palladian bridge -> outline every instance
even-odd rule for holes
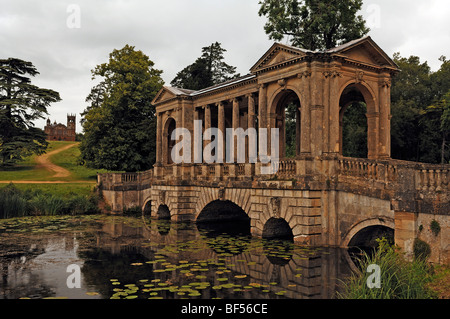
[[[98,174],[98,184],[104,198],[114,213],[122,213],[127,207],[140,206],[145,214],[157,218],[170,218],[175,221],[210,221],[249,220],[252,235],[262,237],[291,236],[296,241],[311,245],[346,247],[363,244],[381,233],[393,233],[396,244],[409,254],[413,253],[413,244],[417,237],[432,246],[431,261],[449,264],[450,165],[435,165],[390,159],[390,95],[391,79],[400,69],[370,37],[365,37],[326,51],[311,51],[276,43],[251,67],[249,74],[227,82],[197,91],[164,86],[153,101],[157,117],[157,159],[153,169],[145,172]],[[235,145],[232,160],[227,162],[223,156],[230,151],[223,135],[200,139],[202,150],[212,143],[217,146],[224,146],[226,152],[211,152],[216,161],[203,158],[193,149],[200,147],[192,142],[192,159],[174,164],[171,154],[177,142],[170,138],[177,127],[187,129],[194,137],[194,131],[205,133],[210,128],[217,128],[224,133],[227,128],[258,129],[279,128],[279,151],[278,170],[272,174],[263,173],[268,163],[250,160],[249,146],[257,143],[247,135],[245,138],[245,163],[236,162],[237,149]],[[367,159],[343,157],[343,118],[346,108],[354,102],[364,102],[367,108]],[[295,157],[286,159],[286,105],[295,105]],[[260,150],[272,156],[271,139],[261,135],[256,138]],[[267,149],[263,150],[260,142],[267,142]]]

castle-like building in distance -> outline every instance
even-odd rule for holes
[[[50,119],[47,119],[47,124],[44,128],[44,130],[47,135],[47,140],[54,141],[75,141],[76,137],[76,114],[67,114],[67,126],[63,124],[59,123],[57,125],[56,120],[52,125]]]

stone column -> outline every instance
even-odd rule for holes
[[[220,163],[224,163],[225,161],[225,152],[226,154],[225,143],[226,132],[225,123],[225,113],[224,104],[223,102],[219,102],[218,104],[217,102],[218,112],[218,128],[221,133],[222,131],[222,139],[218,139],[217,148],[217,162]]]
[[[367,138],[368,150],[368,159],[378,159],[379,127],[379,112],[375,112],[373,113],[367,113],[366,116],[368,120],[368,134]]]
[[[267,114],[267,84],[261,84],[259,85],[258,108],[258,119],[259,129],[267,128],[266,124]],[[270,132],[267,132],[267,134],[261,134],[260,135],[258,131],[259,139],[258,156],[265,155],[269,155],[270,148],[269,150],[268,140],[270,140]]]
[[[311,154],[311,133],[310,128],[311,124],[310,111],[310,89],[311,71],[307,70],[300,73],[298,77],[302,79],[303,93],[303,98],[301,108],[302,108],[301,113],[301,154]]]
[[[248,102],[247,129],[249,130],[255,128],[255,121],[256,117],[255,110],[255,99],[253,93],[249,94],[248,95]],[[247,137],[246,149],[247,153],[247,158],[246,156],[247,164],[258,159],[254,158],[251,158],[251,156],[250,147],[254,147],[254,145],[250,145],[250,141],[251,142],[249,137]],[[256,155],[257,157],[257,154],[253,154]]]
[[[156,139],[156,166],[160,166],[162,163],[162,117],[161,113],[157,113],[157,120]]]
[[[240,117],[239,108],[239,98],[235,98],[231,100],[232,102],[232,127],[234,131],[234,132],[238,129],[240,125],[239,121]],[[232,163],[237,163],[237,136],[233,135],[233,152]]]
[[[199,111],[197,107],[194,107],[194,130],[193,128],[194,133],[191,138],[192,144],[192,152],[194,163],[200,163],[202,160],[202,151],[203,153],[202,144],[202,140],[203,140],[201,135],[202,133],[202,127],[195,127],[197,126],[196,122],[200,120],[200,116]],[[196,129],[199,128],[199,130]]]
[[[323,106],[324,104],[323,113],[323,135],[322,148],[324,153],[329,153],[330,127],[330,100],[331,100],[330,96],[330,92],[331,72],[326,70],[323,74],[324,78],[323,95]]]
[[[390,158],[390,152],[391,154],[390,145],[390,90],[391,82],[388,77],[381,80],[379,93],[380,107],[380,125],[378,156],[378,158],[383,159]]]
[[[324,107],[323,102],[323,78],[319,72],[322,66],[320,62],[315,62],[315,61],[311,63],[311,71],[310,102],[311,120],[310,125],[311,133],[310,137],[311,151],[311,155],[316,156],[320,156],[323,151],[323,111]]]
[[[340,107],[339,102],[340,98],[339,93],[339,78],[342,77],[342,74],[335,70],[331,70],[330,91],[330,104],[329,106],[330,110],[329,115],[330,119],[329,126],[329,152],[339,154],[340,150],[340,138],[341,134],[340,117]]]
[[[204,122],[205,120],[204,127],[205,131],[211,128],[211,107],[210,105],[206,105],[204,108],[205,112],[205,117]],[[212,142],[205,140],[204,140],[203,150],[206,149],[204,148]],[[209,162],[210,157],[208,153],[208,155],[204,157],[208,157],[209,158],[204,158],[204,160],[208,160]]]

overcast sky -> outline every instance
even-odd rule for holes
[[[167,85],[181,69],[195,61],[201,54],[201,48],[218,40],[226,50],[225,59],[227,63],[237,67],[237,71],[243,75],[248,73],[250,68],[265,52],[273,42],[269,40],[263,29],[266,19],[258,16],[259,0],[65,0],[0,0],[0,58],[15,57],[32,62],[40,73],[32,82],[38,86],[52,89],[60,93],[62,101],[51,106],[49,112],[52,121],[66,123],[66,113],[77,113],[77,132],[81,132],[80,115],[87,105],[85,99],[94,83],[91,79],[90,70],[97,65],[108,61],[109,53],[114,49],[119,49],[128,44],[145,53],[155,64],[155,68],[163,70],[163,78]],[[448,0],[365,0],[361,12],[371,29],[369,34],[389,56],[398,51],[403,56],[417,55],[429,64],[434,71],[440,68],[439,56],[444,55],[450,58],[450,4]],[[44,128],[45,120],[36,121],[36,127]]]

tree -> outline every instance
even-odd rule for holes
[[[365,102],[354,102],[348,106],[344,113],[343,120],[343,155],[347,157],[366,158],[368,155],[367,135],[368,127],[366,118],[367,108]]]
[[[415,56],[411,56],[408,58],[402,57],[399,53],[395,53],[393,57],[394,62],[399,66],[401,72],[394,77],[392,81],[391,96],[391,111],[392,115],[391,128],[392,157],[398,159],[414,161],[420,161],[422,153],[421,150],[421,134],[421,127],[423,128],[424,123],[421,125],[420,120],[425,109],[432,102],[433,98],[430,79],[431,69],[426,62],[421,62],[419,57]]]
[[[332,48],[339,44],[360,38],[368,33],[369,31],[362,16],[356,14],[362,8],[362,0],[260,0],[259,16],[266,16],[268,20],[264,27],[266,33],[271,40],[281,41],[285,36],[289,37],[291,44],[306,49],[313,50],[323,50]]]
[[[440,139],[441,141],[440,145],[434,145],[439,148],[440,162],[441,164],[450,163],[450,150],[448,150],[449,146],[447,145],[450,138],[450,89],[443,97],[443,98],[432,105],[428,106],[426,110],[423,114],[423,121],[427,120],[426,121],[425,125],[428,125],[427,128],[432,127],[428,130],[434,133],[436,139]],[[438,152],[434,152],[435,154]]]
[[[409,58],[401,57],[399,53],[395,53],[394,60],[402,71],[393,79],[391,94],[391,107],[392,117],[391,126],[392,158],[433,163],[439,163],[445,161],[450,155],[447,144],[449,139],[448,124],[445,113],[447,98],[445,94],[450,90],[450,62],[444,57],[439,58],[443,63],[438,71],[432,72],[427,62],[421,62],[418,56],[410,56]]]
[[[41,129],[34,127],[34,121],[48,114],[47,109],[51,103],[61,101],[59,93],[52,90],[38,87],[32,84],[30,78],[35,76],[39,73],[32,63],[15,58],[0,59],[0,166],[12,165],[23,158],[32,154],[43,154],[47,148],[46,135]]]
[[[224,57],[223,55],[226,50],[222,48],[220,42],[216,42],[208,46],[202,48],[202,56],[197,59],[194,63],[184,68],[184,69],[177,73],[176,77],[171,81],[171,85],[180,88],[194,90],[198,90],[233,79],[239,76],[236,72],[236,67],[231,66],[224,62]]]
[[[162,71],[153,68],[154,64],[142,51],[136,51],[133,46],[125,45],[121,50],[113,50],[109,57],[109,62],[98,65],[92,72],[92,78],[102,77],[100,83],[93,87],[85,102],[91,103],[82,114],[84,118],[82,122],[84,134],[80,147],[82,159],[88,166],[118,171],[139,171],[150,169],[155,161],[156,155],[156,125],[155,110],[151,102],[163,85],[161,77]]]

